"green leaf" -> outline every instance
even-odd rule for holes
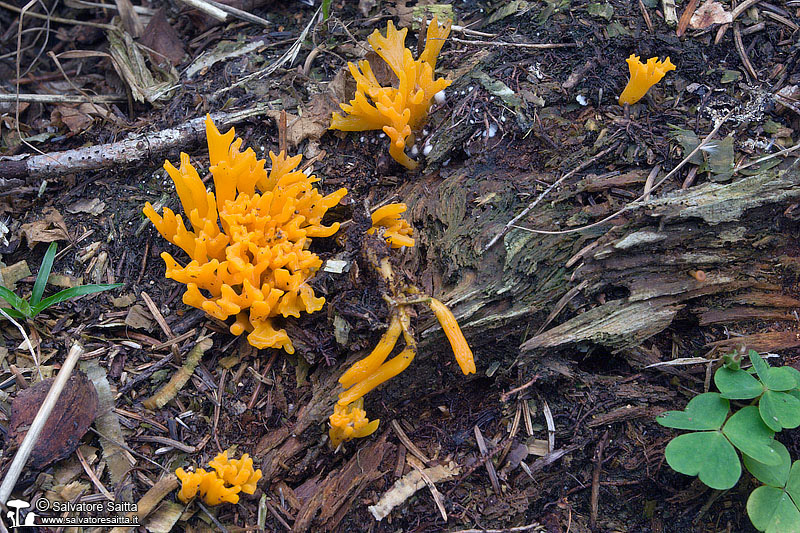
[[[708,486],[715,489],[724,490],[733,487],[737,482],[741,474],[741,464],[734,448],[719,431],[705,431],[685,434],[675,438],[665,447],[665,457],[670,467],[681,473],[692,476],[698,475],[700,480]]]
[[[18,319],[23,319],[27,318],[25,315],[15,309],[9,308],[2,308],[3,311],[8,315],[13,318]]]
[[[22,311],[24,300],[18,296],[13,292],[4,286],[0,285],[0,298],[4,299],[11,306],[18,311]]]
[[[667,411],[658,416],[656,420],[660,425],[677,429],[696,430],[718,430],[725,421],[729,411],[729,402],[717,393],[703,393],[690,400],[684,411]]]
[[[786,485],[789,477],[791,466],[791,458],[789,453],[785,446],[781,443],[773,440],[771,446],[780,457],[781,461],[780,465],[766,465],[755,460],[746,454],[743,458],[744,464],[748,471],[758,480],[767,485],[782,488]]]
[[[747,501],[747,512],[753,525],[757,530],[769,533],[800,533],[800,511],[786,492],[779,488],[768,486],[761,486],[753,491]]]
[[[32,308],[33,313],[32,317],[49,307],[70,299],[89,294],[110,290],[116,288],[120,287],[124,284],[102,284],[98,285],[86,285],[65,289],[41,301],[36,307]]]
[[[722,431],[734,446],[757,461],[770,465],[779,465],[781,460],[779,454],[770,446],[774,433],[764,423],[756,406],[747,406],[734,413],[725,424]]]
[[[723,398],[732,399],[749,399],[756,398],[764,392],[764,387],[757,379],[742,369],[734,370],[725,367],[721,367],[715,372],[714,379],[715,384],[720,391]]]
[[[34,284],[30,300],[30,304],[35,307],[40,302],[52,268],[57,249],[57,242],[52,242],[49,246],[45,254]]]
[[[778,392],[770,390],[765,392],[759,401],[759,410],[761,417],[766,425],[776,432],[785,428],[792,429],[800,426],[800,401],[794,396],[784,392]]]
[[[755,350],[749,350],[749,356],[755,370],[764,386],[770,390],[781,391],[786,391],[797,387],[797,382],[794,374],[784,368],[771,368]]]
[[[800,370],[798,370],[793,367],[789,366],[782,367],[788,369],[788,373],[793,375],[795,379],[797,384],[796,387],[800,387]]]

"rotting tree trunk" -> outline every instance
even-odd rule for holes
[[[409,203],[418,241],[415,249],[405,255],[404,271],[416,273],[415,282],[426,292],[444,300],[455,313],[478,357],[479,374],[498,358],[509,366],[514,359],[524,364],[545,350],[580,342],[594,343],[624,354],[634,366],[654,362],[634,349],[643,341],[667,328],[682,308],[711,320],[718,303],[757,309],[756,316],[790,315],[785,311],[800,302],[780,293],[781,264],[792,266],[795,250],[787,228],[793,227],[789,209],[800,197],[800,174],[799,170],[771,171],[723,184],[709,183],[633,205],[618,222],[579,233],[546,236],[513,229],[499,243],[484,253],[484,245],[535,196],[518,197],[525,176],[498,173],[494,168],[476,172],[460,169],[446,176],[431,175],[405,185],[399,194]],[[309,466],[322,443],[309,428],[324,426],[338,392],[337,369],[319,368],[313,398],[304,405],[292,427],[281,428],[265,436],[256,448],[266,480],[277,478],[290,467],[295,473]],[[456,371],[441,372],[442,365],[454,363],[438,324],[432,319],[418,323],[419,355],[407,371],[382,387],[388,405],[454,387],[460,378]],[[575,208],[570,201],[542,202],[526,223],[539,228],[560,229],[558,224],[574,215]],[[780,334],[765,340],[774,350],[800,344],[796,335]],[[585,178],[576,187],[602,187],[602,183]],[[698,282],[689,271],[705,270],[707,279]],[[550,328],[535,335],[547,317],[553,319]],[[606,292],[607,302],[600,304],[590,298]],[[589,308],[577,315],[573,308]]]

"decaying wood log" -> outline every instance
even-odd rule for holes
[[[571,303],[574,317],[522,343],[519,347],[526,358],[534,357],[544,349],[578,343],[596,343],[616,352],[636,345],[668,327],[678,313],[688,305],[712,308],[710,297],[747,288],[780,298],[772,307],[786,314],[786,307],[779,292],[780,280],[776,249],[785,255],[792,238],[788,230],[793,223],[783,212],[800,197],[800,172],[795,168],[742,178],[726,184],[709,183],[637,203],[617,220],[619,225],[560,235],[543,235],[516,229],[505,236],[503,245],[482,253],[483,244],[525,203],[515,199],[511,183],[518,186],[525,178],[504,176],[493,169],[470,176],[463,169],[445,177],[433,195],[435,176],[407,188],[416,227],[422,228],[416,267],[423,273],[424,288],[450,304],[472,343],[495,342],[500,337],[518,333],[521,325],[535,331],[545,315],[570,288],[584,282],[586,288]],[[544,205],[531,214],[528,226],[554,230],[572,215],[562,202]],[[439,334],[431,321],[422,335]],[[697,270],[706,273],[702,282],[690,275]]]

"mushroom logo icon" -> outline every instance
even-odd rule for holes
[[[36,515],[34,512],[30,512],[26,515],[24,523],[20,523],[20,509],[24,509],[31,506],[28,502],[21,500],[11,500],[6,503],[8,508],[14,509],[14,511],[8,511],[6,514],[11,524],[11,528],[14,529],[24,526],[33,526]]]

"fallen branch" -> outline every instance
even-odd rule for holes
[[[40,155],[25,154],[18,156],[0,157],[0,175],[7,179],[16,178],[25,178],[52,177],[72,173],[129,165],[163,154],[172,149],[198,142],[205,137],[205,118],[198,117],[174,128],[156,132],[138,134],[123,141]],[[221,128],[242,122],[253,117],[265,115],[270,109],[270,104],[264,103],[249,109],[228,113],[213,113],[210,118]]]

